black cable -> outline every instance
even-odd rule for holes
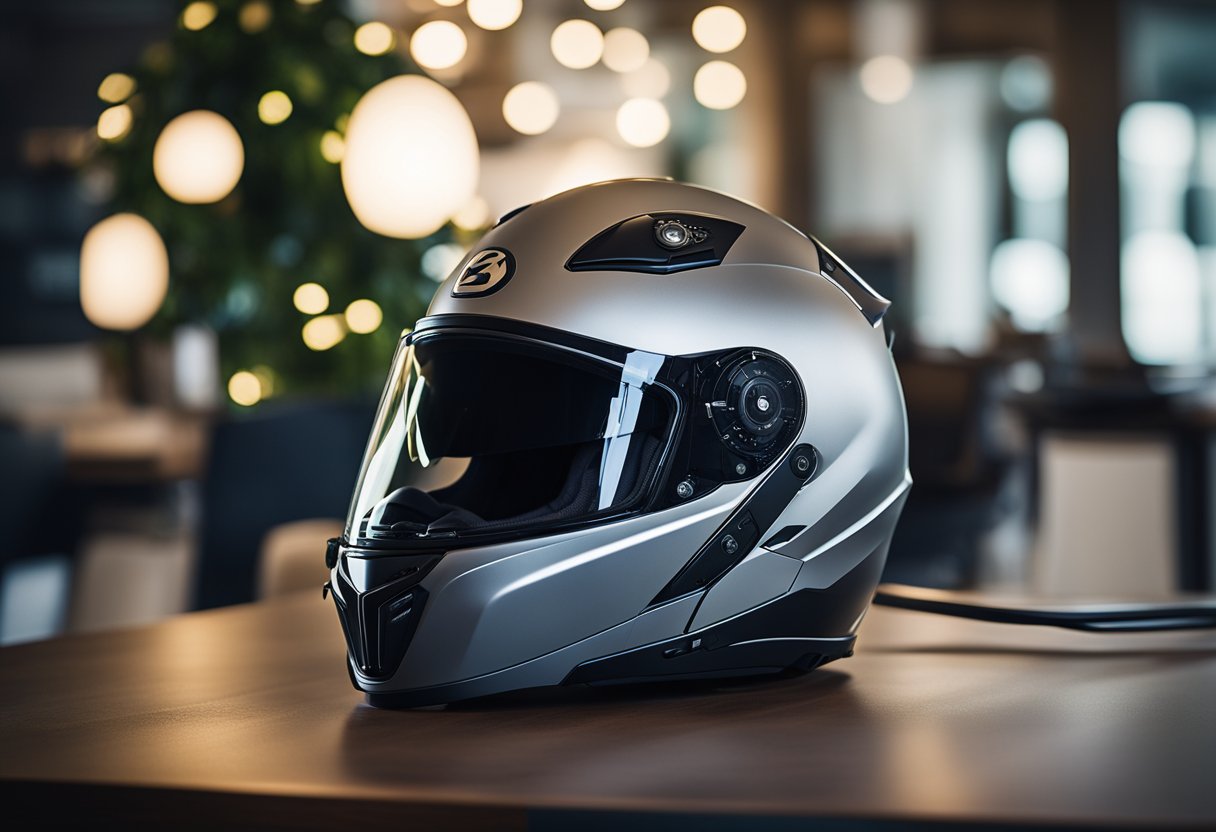
[[[881,584],[872,603],[877,605],[999,623],[1050,626],[1095,632],[1132,632],[1216,628],[1216,599],[1209,598],[1180,602],[1109,604],[1057,604],[1034,607],[1007,606],[973,601],[956,593],[898,584]]]

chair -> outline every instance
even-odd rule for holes
[[[374,411],[368,403],[316,403],[264,407],[251,414],[222,420],[214,426],[203,489],[202,520],[194,608],[201,609],[252,601],[256,595],[259,551],[270,530],[293,521],[344,517],[351,496]],[[323,543],[316,548],[317,563],[323,562]]]

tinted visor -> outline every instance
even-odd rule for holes
[[[671,433],[676,409],[674,397],[654,380],[665,359],[645,352],[629,352],[623,363],[528,339],[463,330],[436,330],[407,338],[398,349],[362,468],[345,534],[351,545],[394,547],[441,537],[449,546],[452,539],[558,528],[618,514],[641,505],[650,490]]]

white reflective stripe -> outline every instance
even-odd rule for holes
[[[417,367],[417,362],[411,351],[412,367],[408,370],[407,379],[411,378],[415,379],[413,390],[407,390],[405,394],[408,398],[405,409],[406,429],[408,433],[407,451],[411,461],[421,459],[424,467],[429,466],[429,461],[423,458],[425,450],[419,453],[419,448],[422,444],[420,425],[417,419],[417,413],[426,380]]]
[[[601,460],[598,509],[605,509],[615,502],[630,444],[630,439],[635,429],[645,391],[643,386],[652,383],[664,361],[663,356],[641,351],[632,351],[627,357],[623,368],[619,394],[611,400],[604,437],[606,442]]]
[[[663,355],[640,351],[632,351],[627,357],[622,372],[622,382],[636,387],[652,384],[665,359]]]

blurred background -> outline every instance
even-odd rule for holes
[[[887,579],[934,586],[1007,590],[1047,595],[1163,595],[1214,588],[1216,550],[1216,4],[1183,0],[727,0],[287,0],[44,0],[0,5],[0,639],[4,644],[141,623],[178,613],[320,588],[325,538],[338,534],[394,343],[482,231],[511,209],[575,185],[623,176],[672,176],[749,198],[824,240],[895,304],[888,320],[908,402],[914,487],[890,556]]]

